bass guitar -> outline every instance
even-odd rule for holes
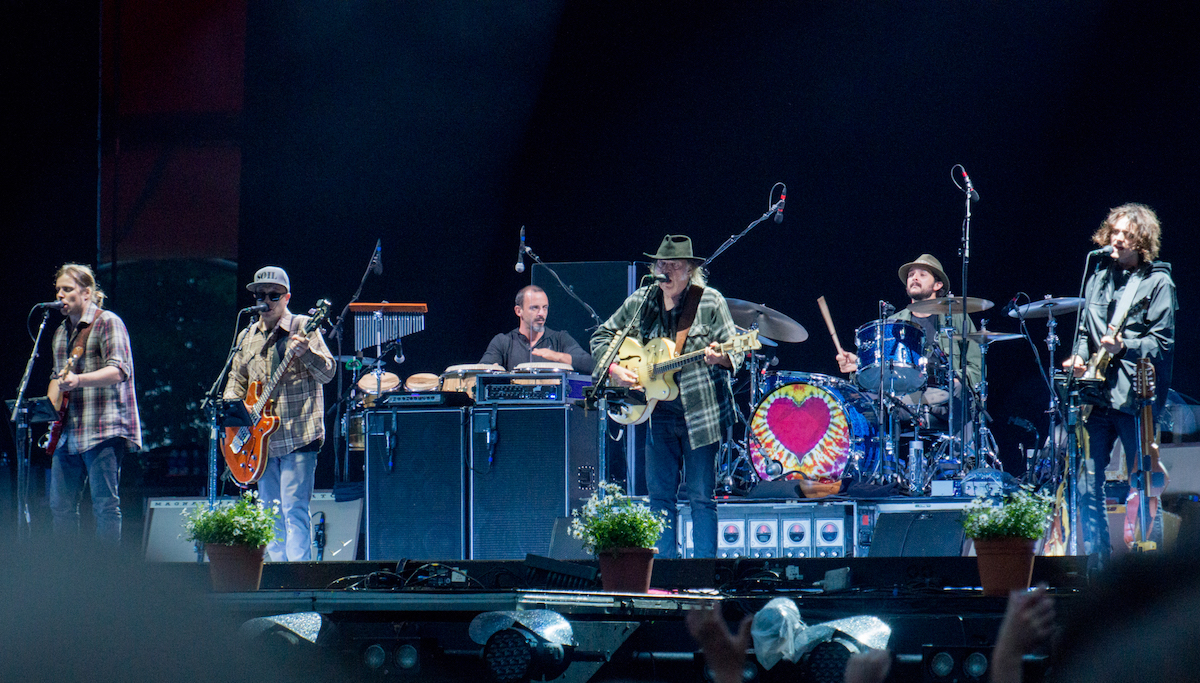
[[[296,355],[295,347],[289,344],[283,358],[266,382],[254,381],[249,384],[244,402],[245,407],[250,417],[250,426],[232,427],[225,428],[221,446],[224,457],[235,482],[244,487],[257,481],[265,471],[269,439],[280,427],[280,417],[275,414],[273,396],[279,382]],[[318,301],[303,329],[303,335],[307,337],[323,323],[328,314],[330,301],[323,299]]]
[[[50,425],[47,433],[40,444],[48,455],[53,455],[61,438],[65,426],[69,404],[69,392],[60,390],[58,401],[55,405],[57,412],[57,417]],[[84,355],[84,347],[81,343],[75,347],[61,371],[55,375],[55,379],[59,381],[65,379],[68,373],[72,371],[78,360]]]
[[[1159,447],[1156,441],[1153,413],[1153,400],[1156,389],[1156,379],[1154,367],[1149,359],[1143,358],[1138,361],[1134,385],[1135,392],[1142,406],[1137,416],[1141,448],[1140,458],[1135,471],[1130,473],[1130,481],[1138,484],[1132,487],[1126,502],[1126,515],[1124,529],[1124,541],[1130,549],[1141,551],[1155,550],[1158,544],[1150,539],[1158,511],[1159,499],[1168,482],[1168,473],[1159,458]]]
[[[621,424],[640,424],[648,420],[657,402],[675,400],[680,393],[674,375],[686,365],[704,360],[706,348],[676,356],[674,350],[675,342],[667,338],[652,339],[644,347],[633,339],[627,337],[623,341],[618,353],[618,364],[637,373],[641,390],[645,396],[645,403],[638,403],[631,400],[608,412],[611,418]],[[719,351],[728,354],[739,354],[763,348],[758,338],[758,330],[752,330],[744,334],[738,335],[719,345]]]

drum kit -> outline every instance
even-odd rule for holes
[[[854,331],[859,365],[854,381],[817,373],[767,370],[766,355],[750,353],[750,417],[737,413],[745,428],[745,440],[730,438],[721,446],[718,464],[718,486],[726,493],[745,493],[760,481],[795,480],[807,497],[813,498],[838,493],[844,483],[889,486],[912,496],[931,493],[933,480],[959,478],[975,468],[989,465],[1001,470],[997,446],[987,426],[987,349],[993,343],[1024,338],[1024,334],[979,330],[964,337],[980,347],[981,375],[978,385],[950,381],[962,361],[948,357],[936,340],[927,340],[921,324],[886,317],[866,324]],[[728,298],[732,319],[739,328],[757,329],[764,342],[803,342],[809,335],[797,321],[767,306]],[[990,310],[994,303],[979,298],[945,297],[912,303],[907,309],[918,315],[937,314],[950,321],[950,314]],[[1012,318],[1050,317],[1050,344],[1054,344],[1054,316],[1078,310],[1080,299],[1049,298],[1013,309]],[[966,428],[946,424],[959,402],[966,401]],[[956,343],[964,340],[960,332],[948,327],[939,330],[939,335]],[[837,342],[831,319],[825,318]]]

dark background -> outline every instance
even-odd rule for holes
[[[1180,303],[1174,389],[1200,395],[1195,366],[1195,242],[1200,70],[1193,45],[1200,23],[1191,2],[945,3],[715,3],[702,7],[640,2],[185,2],[168,14],[139,2],[110,0],[88,7],[66,2],[17,3],[4,35],[9,124],[3,132],[8,306],[0,323],[8,360],[0,368],[6,398],[13,396],[30,347],[22,322],[31,303],[52,299],[53,268],[67,260],[104,264],[102,282],[133,332],[142,410],[187,414],[219,369],[237,308],[251,303],[242,286],[262,264],[283,265],[292,277],[295,312],[326,296],[339,311],[357,286],[377,238],[383,242],[385,273],[367,280],[362,299],[428,303],[427,330],[405,339],[406,364],[389,368],[401,376],[477,361],[492,334],[513,328],[512,296],[530,277],[513,272],[518,230],[526,225],[529,246],[547,262],[637,260],[667,233],[687,233],[704,255],[766,211],[775,181],[789,188],[784,223],[764,222],[711,265],[711,283],[729,297],[764,303],[800,321],[812,335],[807,342],[779,347],[780,369],[837,374],[833,348],[814,302],[826,296],[844,346],[852,347],[854,328],[876,317],[877,300],[906,303],[895,269],[925,251],[940,257],[960,294],[963,197],[951,180],[951,166],[964,164],[982,198],[972,209],[968,294],[1004,304],[1016,294],[1075,296],[1092,234],[1110,208],[1131,200],[1155,207],[1163,223],[1163,259],[1174,263]],[[1016,444],[1032,440],[1007,419],[1025,417],[1044,432],[1047,397],[1030,344],[1009,340],[989,353],[994,428],[1008,469],[1021,470]],[[105,169],[102,200],[97,202],[97,45],[107,45],[100,154],[121,161]],[[1029,326],[1045,365],[1045,326],[1040,319]],[[990,311],[990,329],[1011,331],[1016,323]],[[551,290],[552,313],[576,304]],[[198,442],[197,429],[156,446]],[[45,371],[38,370],[31,391],[44,393]]]

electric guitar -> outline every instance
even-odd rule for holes
[[[1141,452],[1136,471],[1138,486],[1132,488],[1126,502],[1126,516],[1124,528],[1124,540],[1131,549],[1142,551],[1155,550],[1158,544],[1149,540],[1158,511],[1159,498],[1168,483],[1168,473],[1159,460],[1159,447],[1155,439],[1155,430],[1153,414],[1153,400],[1156,389],[1156,379],[1154,367],[1149,359],[1143,358],[1138,361],[1134,389],[1142,405],[1137,417],[1140,436]],[[1130,478],[1133,482],[1135,473],[1130,472]],[[1144,471],[1148,465],[1149,473]]]
[[[48,455],[53,455],[61,438],[65,425],[69,404],[69,392],[60,389],[58,403],[54,406],[57,410],[57,417],[50,425],[47,433],[40,444]],[[76,363],[84,355],[84,348],[81,343],[73,349],[71,354],[63,368],[54,378],[59,381],[65,379],[67,374],[72,371]]]
[[[1102,344],[1090,357],[1080,381],[1097,385],[1103,384],[1106,380],[1105,374],[1113,356]],[[1111,336],[1118,338],[1123,330],[1130,316],[1137,314],[1148,308],[1151,299],[1147,296],[1130,306],[1124,315],[1109,324],[1108,331]],[[1092,404],[1085,404],[1080,407],[1080,415],[1083,421],[1087,420],[1093,408]]]
[[[280,380],[296,355],[295,347],[289,344],[283,358],[266,382],[254,381],[249,384],[244,402],[246,409],[249,414],[251,426],[225,428],[221,446],[227,465],[235,482],[243,487],[255,482],[265,473],[269,440],[272,434],[278,430],[281,424],[279,416],[275,414],[272,396]],[[303,329],[303,335],[307,337],[322,324],[327,316],[330,304],[329,300],[321,299],[317,303]]]
[[[667,338],[651,339],[644,347],[635,340],[627,337],[623,341],[619,350],[617,364],[637,373],[639,386],[645,395],[645,404],[626,402],[609,411],[610,418],[621,424],[641,424],[647,420],[658,402],[675,400],[680,393],[674,375],[685,366],[703,360],[706,348],[676,356],[674,351],[675,341]],[[736,336],[719,345],[719,352],[739,354],[763,348],[758,338],[758,330],[752,330],[745,334]]]

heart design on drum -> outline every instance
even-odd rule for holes
[[[826,434],[830,424],[831,418],[829,407],[820,397],[810,396],[799,405],[791,400],[776,400],[767,408],[766,423],[771,432],[781,445],[795,455],[801,457],[813,450]]]

